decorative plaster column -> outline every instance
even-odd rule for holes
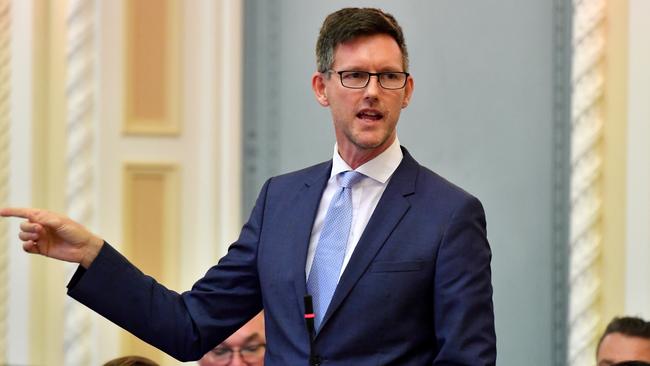
[[[10,0],[0,0],[0,207],[7,206],[9,183],[9,121],[10,57]],[[8,288],[8,244],[9,243],[7,220],[0,220],[0,364],[7,363],[7,301],[9,297]]]
[[[67,120],[67,144],[66,161],[67,165],[66,204],[67,214],[73,219],[91,228],[94,223],[94,187],[93,166],[94,154],[93,131],[94,107],[93,93],[94,34],[94,0],[70,0],[66,21],[67,29],[66,57],[67,71],[66,80]],[[68,297],[64,307],[64,365],[69,366],[83,366],[92,364],[91,351],[93,336],[89,311],[80,304]],[[70,277],[77,266],[69,266]]]
[[[601,210],[602,202],[601,193],[602,157],[603,103],[604,81],[603,64],[605,44],[605,0],[573,0],[573,21],[572,105],[571,118],[572,129],[571,146],[571,192],[569,290],[569,340],[568,365],[593,365],[599,326],[601,321],[600,294],[601,286],[599,260],[602,239],[601,226]]]

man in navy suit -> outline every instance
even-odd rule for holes
[[[198,359],[264,308],[267,343],[265,365],[495,365],[496,355],[489,248],[484,211],[479,200],[418,164],[398,142],[396,128],[401,110],[408,106],[414,89],[413,77],[408,73],[408,54],[401,28],[392,16],[377,9],[347,8],[330,14],[323,23],[317,44],[318,69],[311,78],[317,102],[331,111],[336,140],[332,160],[268,180],[263,186],[255,206],[237,241],[230,246],[228,254],[188,291],[180,294],[168,290],[142,273],[104,241],[63,216],[37,209],[4,209],[0,214],[27,218],[19,235],[26,251],[82,264],[68,286],[69,295],[151,344],[180,360]],[[313,338],[305,326],[303,297],[308,294],[314,296],[316,311]]]

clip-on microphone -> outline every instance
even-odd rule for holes
[[[310,348],[309,355],[309,359],[310,365],[320,365],[320,359],[314,355],[313,351],[314,349],[315,327],[314,324],[315,315],[313,310],[312,295],[305,295],[304,298],[305,311],[304,315],[306,327],[309,335]]]

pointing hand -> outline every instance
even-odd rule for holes
[[[24,218],[28,220],[21,223],[19,237],[23,242],[23,249],[27,252],[70,262],[80,263],[83,267],[88,268],[99,252],[104,242],[103,240],[93,234],[80,224],[62,215],[45,210],[28,208],[2,208],[0,212],[0,216]]]

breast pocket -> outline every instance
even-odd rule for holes
[[[376,273],[385,272],[406,272],[417,271],[422,270],[425,266],[425,261],[377,261],[372,264],[370,268],[370,272]]]

